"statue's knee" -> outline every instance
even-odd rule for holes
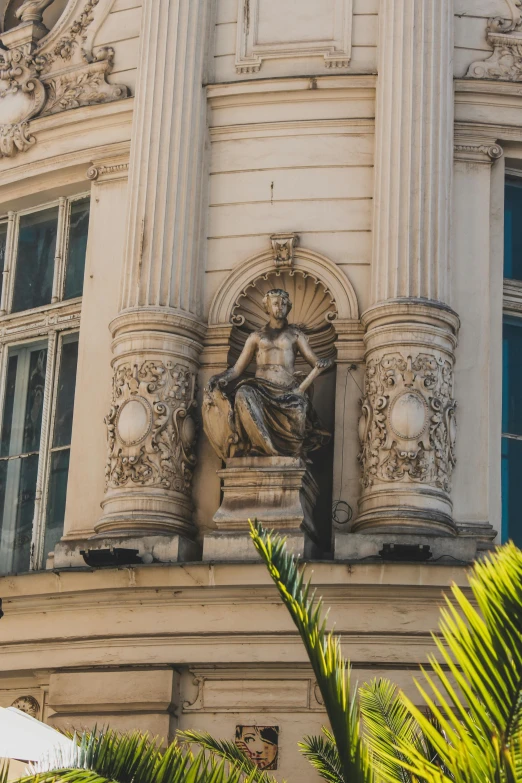
[[[236,395],[236,403],[244,403],[249,401],[253,399],[254,394],[252,389],[247,386],[242,386],[237,390]]]

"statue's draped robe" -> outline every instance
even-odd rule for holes
[[[236,388],[234,404],[234,419],[237,438],[236,455],[304,457],[308,452],[318,449],[329,441],[330,435],[322,426],[307,394],[300,391],[297,385],[283,386],[261,378],[244,379]]]

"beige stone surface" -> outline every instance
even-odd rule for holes
[[[269,237],[280,232],[298,234],[300,251],[292,271],[327,286],[339,310],[335,330],[336,373],[316,383],[314,404],[335,435],[319,524],[339,543],[336,561],[313,563],[313,579],[331,612],[359,682],[385,674],[417,699],[412,679],[430,649],[443,592],[454,581],[466,585],[465,570],[452,565],[345,562],[362,492],[359,418],[368,363],[396,351],[405,355],[399,385],[410,383],[408,359],[422,353],[451,365],[458,416],[453,488],[417,493],[416,504],[425,512],[442,511],[461,552],[489,546],[501,525],[500,435],[501,431],[502,193],[505,171],[522,170],[522,99],[517,68],[502,83],[468,76],[470,66],[492,56],[487,30],[491,17],[510,19],[509,2],[502,0],[409,0],[250,0],[260,22],[256,54],[250,25],[240,26],[244,5],[236,0],[100,0],[83,44],[93,57],[115,50],[108,83],[129,88],[130,97],[105,104],[96,103],[29,120],[36,142],[20,153],[0,158],[0,215],[91,191],[92,210],[80,331],[80,352],[64,542],[46,572],[0,578],[4,616],[0,622],[0,705],[34,698],[42,718],[64,728],[109,724],[121,730],[141,728],[168,739],[179,728],[201,728],[231,741],[237,724],[280,726],[280,779],[314,780],[295,743],[306,733],[318,732],[326,719],[297,633],[246,536],[219,538],[213,519],[222,502],[221,463],[200,431],[192,493],[177,505],[161,491],[119,496],[103,510],[107,443],[104,419],[110,411],[113,370],[145,361],[181,363],[190,374],[198,407],[204,384],[236,355],[240,339],[229,321],[243,292],[276,269]],[[178,560],[174,528],[194,536],[207,561],[88,570],[79,553],[95,530],[108,532],[114,536],[98,539],[98,546],[137,541],[148,560]],[[54,0],[43,17],[59,40],[86,4],[84,0]],[[397,523],[411,487],[407,480],[394,495],[384,481],[377,502],[366,487],[362,513],[389,505]],[[458,348],[456,319],[435,317],[433,302],[412,304],[413,297],[442,301],[452,306],[461,322]],[[407,301],[402,307],[360,318],[372,305],[397,296]],[[346,503],[347,524],[331,524],[330,500]],[[0,348],[13,339],[8,320],[0,317]],[[25,335],[35,336],[41,317],[28,315]],[[361,542],[360,555],[381,546],[373,536]],[[143,538],[143,523],[153,523],[155,538]],[[152,406],[166,402],[147,388]],[[132,416],[121,433],[136,433]],[[259,54],[259,70],[245,71]],[[446,553],[449,539],[435,542]],[[409,428],[413,415],[398,419]],[[303,550],[302,536],[291,544]]]

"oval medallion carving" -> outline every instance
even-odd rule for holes
[[[400,438],[407,440],[413,440],[419,437],[426,430],[428,408],[425,400],[418,392],[412,391],[407,391],[395,398],[391,406],[389,416],[389,423],[394,433]]]
[[[152,424],[152,408],[146,399],[142,397],[134,397],[124,402],[120,409],[117,420],[117,430],[118,436],[122,443],[127,446],[134,446],[141,442],[149,435]]]

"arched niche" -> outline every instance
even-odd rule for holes
[[[279,253],[277,241],[272,238],[272,247],[240,263],[225,279],[216,293],[210,307],[206,340],[201,359],[200,388],[204,386],[211,375],[222,371],[234,362],[248,334],[267,322],[262,303],[263,295],[272,288],[281,288],[289,292],[293,305],[289,320],[300,325],[305,330],[314,349],[319,356],[335,356],[336,371],[321,377],[314,384],[314,403],[323,421],[335,435],[330,454],[316,452],[314,459],[316,476],[320,482],[323,507],[317,511],[323,518],[322,525],[327,538],[331,533],[331,499],[346,501],[355,509],[359,491],[359,479],[357,427],[360,394],[357,387],[362,386],[363,334],[355,291],[349,279],[335,263],[317,252],[298,247],[296,235],[286,235],[291,238],[284,253]],[[198,514],[198,521],[205,527],[219,506],[219,483],[212,490],[209,466],[220,467],[202,437],[198,483],[202,493],[196,488],[196,503],[208,504],[205,511]],[[307,370],[305,366],[298,365],[297,370]]]
[[[239,299],[247,294],[248,289],[258,280],[266,276],[278,276],[285,275],[289,277],[297,275],[310,279],[323,287],[329,294],[334,304],[335,316],[334,320],[349,320],[355,322],[359,322],[359,311],[356,294],[350,282],[338,266],[324,256],[304,248],[296,248],[286,264],[278,264],[276,254],[273,249],[254,256],[239,265],[231,273],[218,290],[211,305],[209,316],[209,327],[231,323]],[[296,302],[293,307],[299,307]]]

